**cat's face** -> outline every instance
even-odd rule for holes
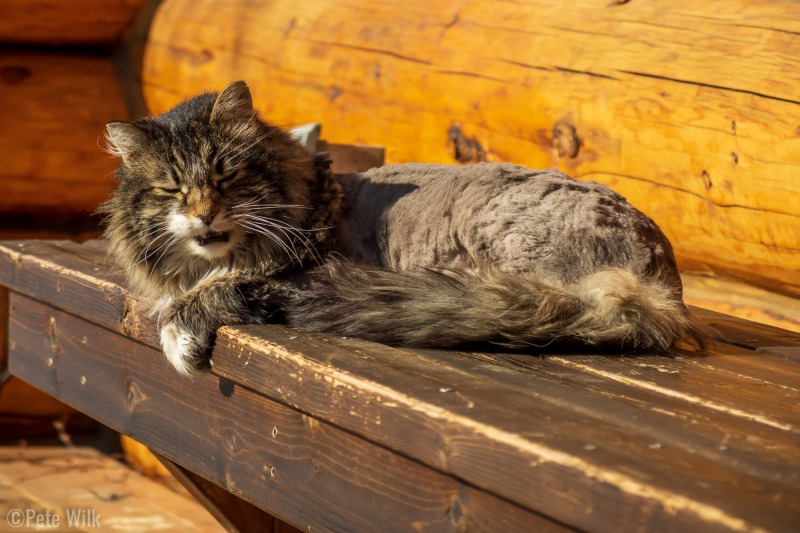
[[[123,160],[119,171],[120,183],[103,209],[109,214],[106,233],[124,262],[141,263],[149,272],[157,268],[167,274],[180,271],[188,266],[198,269],[229,264],[238,256],[244,257],[277,255],[291,248],[288,243],[305,215],[310,171],[313,175],[312,157],[283,131],[263,123],[256,117],[249,91],[242,82],[236,82],[217,95],[207,94],[196,97],[160,116],[131,123],[117,122],[107,125],[110,150]]]

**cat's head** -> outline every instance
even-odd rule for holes
[[[131,122],[113,122],[107,125],[108,151],[122,159],[117,174],[119,185],[102,209],[106,214],[106,234],[114,253],[138,289],[147,289],[144,280],[160,285],[159,280],[170,276],[188,285],[211,269],[277,257],[291,250],[291,241],[306,215],[315,176],[313,157],[285,132],[262,121],[254,109],[250,92],[245,82],[234,82],[219,93],[206,93],[185,102],[162,115]]]

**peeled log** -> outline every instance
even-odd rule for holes
[[[0,42],[15,44],[54,45],[106,45],[118,42],[122,37],[124,31],[132,22],[146,0],[3,0],[0,21]]]
[[[12,226],[14,217],[50,225],[50,229],[57,229],[58,221],[76,215],[89,215],[104,198],[113,184],[110,175],[116,167],[117,161],[102,151],[104,127],[109,120],[127,118],[127,111],[110,63],[107,59],[68,53],[49,53],[1,52],[0,57],[0,141],[0,181],[2,188],[0,199],[0,216],[6,229]]]
[[[331,0],[309,0],[301,6],[289,0],[233,0],[223,4],[209,0],[165,0],[154,19],[143,70],[145,99],[156,113],[199,91],[220,88],[234,79],[247,79],[266,118],[288,125],[320,120],[325,137],[338,142],[384,144],[387,162],[411,161],[504,160],[534,167],[559,167],[574,177],[607,183],[656,220],[674,243],[682,268],[726,274],[793,295],[800,295],[800,110],[800,3],[745,0],[716,1],[713,8],[687,0],[659,0],[621,3],[604,0],[497,2],[408,1],[401,5],[375,0],[342,3]]]

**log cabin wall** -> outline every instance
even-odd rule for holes
[[[101,151],[104,124],[114,118],[125,119],[129,114],[112,61],[113,52],[147,0],[109,0],[64,2],[53,0],[6,0],[3,5],[0,27],[0,134],[0,183],[0,236],[96,234],[97,218],[93,213],[113,184],[110,176],[117,162]]]
[[[327,138],[340,142],[384,144],[388,162],[423,161],[435,162],[508,161],[535,167],[557,167],[578,178],[596,180],[612,186],[659,223],[674,244],[685,277],[687,301],[800,331],[800,64],[800,3],[785,1],[598,0],[503,2],[490,1],[410,0],[406,2],[309,0],[301,4],[288,0],[164,0],[153,21],[142,72],[145,101],[151,111],[160,112],[200,90],[219,88],[233,79],[246,78],[265,117],[281,124],[321,121]]]
[[[104,126],[110,119],[125,119],[129,114],[112,60],[116,49],[147,0],[3,0],[0,18],[0,176],[0,238],[53,237],[87,238],[98,234],[98,219],[94,212],[113,184],[111,176],[117,162],[101,150]],[[0,423],[39,432],[37,421],[55,416],[71,413],[71,409],[12,377],[0,392]],[[0,316],[0,369],[5,367],[6,317]]]

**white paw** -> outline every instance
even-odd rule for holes
[[[191,364],[191,355],[190,351],[191,341],[191,337],[189,333],[179,328],[173,323],[168,323],[160,330],[161,344],[163,352],[170,363],[180,374],[188,376],[194,373],[194,369]]]

